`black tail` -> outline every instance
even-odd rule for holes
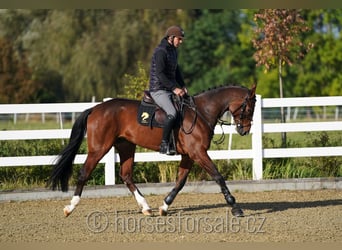
[[[63,192],[68,191],[68,182],[72,174],[73,168],[73,162],[76,155],[85,135],[86,131],[86,127],[88,115],[92,112],[92,109],[88,109],[81,113],[81,114],[77,119],[74,124],[72,128],[71,135],[69,140],[69,144],[62,150],[58,157],[57,161],[52,170],[48,184],[54,190],[60,187]]]

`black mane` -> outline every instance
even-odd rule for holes
[[[217,89],[228,87],[237,87],[249,89],[247,87],[235,84],[225,84],[227,85],[222,85],[210,87],[206,90],[203,90],[193,95],[196,96],[206,92]]]

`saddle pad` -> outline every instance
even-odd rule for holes
[[[155,119],[155,114],[156,106],[151,104],[148,104],[142,101],[140,105],[139,106],[137,116],[138,123],[145,126],[156,127],[163,127],[163,124],[158,123]]]

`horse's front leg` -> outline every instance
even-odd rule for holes
[[[231,211],[234,216],[239,217],[243,217],[244,215],[243,211],[242,210],[236,203],[234,196],[232,195],[231,194],[226,184],[224,179],[221,174],[217,173],[219,174],[212,178],[220,185],[221,189],[226,201],[232,208],[232,210]]]
[[[205,169],[208,173],[215,181],[220,187],[226,201],[228,205],[232,206],[232,211],[231,211],[234,216],[240,217],[244,216],[242,209],[237,205],[234,197],[230,192],[223,177],[219,172],[217,168],[210,158],[207,153],[200,153],[197,161],[200,166]]]
[[[134,196],[138,204],[142,209],[142,213],[147,216],[151,216],[152,215],[152,211],[143,195],[141,193],[133,181],[133,173],[134,155],[136,146],[135,145],[131,143],[126,141],[127,142],[121,142],[120,144],[116,144],[115,146],[119,153],[120,157],[120,176],[123,181]]]
[[[180,163],[176,184],[174,188],[172,190],[165,198],[162,206],[159,207],[159,214],[163,216],[167,215],[167,212],[168,208],[174,200],[177,195],[179,192],[184,186],[186,182],[189,173],[193,165],[193,160],[192,160],[186,155],[182,155],[182,159]]]

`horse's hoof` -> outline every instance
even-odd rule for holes
[[[64,216],[67,217],[71,214],[71,212],[66,206],[63,210]]]
[[[152,210],[150,209],[145,209],[147,210],[142,210],[143,215],[148,216],[152,216]]]
[[[159,215],[162,216],[166,216],[167,215],[167,211],[166,211],[160,207],[159,210]]]
[[[238,217],[244,217],[244,213],[243,213],[242,209],[241,209],[237,207],[233,207],[231,211],[233,215],[233,216]]]

